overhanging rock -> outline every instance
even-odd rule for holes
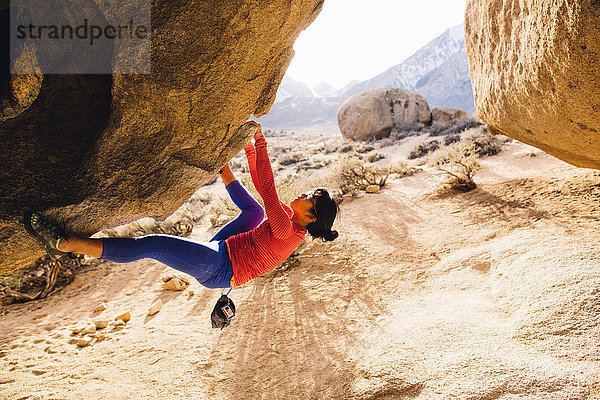
[[[44,75],[38,71],[16,80],[9,74],[16,66],[8,62],[7,35],[3,34],[4,44],[0,50],[3,68],[0,80],[0,102],[7,107],[0,119],[1,150],[0,225],[0,273],[25,265],[45,252],[26,232],[20,223],[25,210],[36,210],[64,223],[69,231],[86,235],[145,216],[163,218],[169,215],[215,174],[222,165],[245,146],[255,129],[243,125],[250,115],[263,116],[273,103],[278,86],[293,55],[292,46],[299,33],[316,19],[324,0],[292,2],[286,0],[182,1],[152,1],[151,74],[143,75]],[[125,9],[137,9],[139,0],[127,0],[116,2],[78,0],[51,7],[42,1],[22,8],[31,13],[46,13],[62,18],[73,19],[92,13],[110,23]],[[114,46],[109,61],[96,59],[90,54],[52,60],[35,55],[35,46],[26,45],[15,63],[42,67],[49,62],[71,63],[73,71],[98,62],[108,62],[113,68],[132,55],[130,47]],[[0,1],[0,17],[7,21],[11,12],[23,12]]]

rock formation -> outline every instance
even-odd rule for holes
[[[299,33],[311,23],[320,11],[324,0],[293,2],[282,0],[184,1],[153,0],[152,7],[151,59],[153,72],[143,75],[85,75],[77,73],[102,61],[112,68],[132,59],[131,47],[115,45],[108,60],[99,60],[86,53],[71,57],[37,57],[33,47],[23,46],[14,63],[10,64],[6,42],[0,49],[0,104],[4,104],[0,126],[1,141],[0,273],[22,266],[43,254],[43,250],[22,228],[21,220],[24,210],[34,209],[65,224],[67,230],[84,235],[146,216],[162,219],[169,215],[247,143],[255,129],[244,124],[250,115],[263,116],[273,103],[278,86],[293,55],[293,44]],[[8,2],[0,2],[0,20],[9,21],[10,12],[45,14],[74,23],[86,16],[90,6],[96,18],[115,23],[122,9],[135,10],[140,0],[114,2],[82,1],[68,2],[39,3],[27,10],[8,8]],[[35,66],[45,67],[54,62],[68,68],[71,74],[45,75],[36,72]],[[10,76],[17,63],[31,66],[32,73],[19,79]]]
[[[560,2],[545,0],[534,2],[487,0],[468,0],[465,12],[465,38],[478,117],[486,123],[492,133],[501,133],[539,148],[567,162],[583,167],[600,169],[600,61],[600,7],[597,1],[583,0]]]
[[[432,116],[432,123],[439,122],[449,122],[453,120],[463,118],[467,118],[468,116],[466,111],[454,108],[448,107],[434,107],[431,112]]]
[[[414,92],[409,92],[396,88],[385,88],[372,90],[355,95],[342,104],[337,115],[339,127],[344,138],[352,140],[362,140],[379,138],[388,136],[393,128],[408,127],[418,123],[429,124],[431,120],[431,113],[426,99]]]

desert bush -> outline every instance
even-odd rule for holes
[[[403,121],[396,124],[391,130],[389,136],[393,135],[402,136],[408,136],[408,135],[420,132],[426,129],[426,125],[421,122],[413,122]]]
[[[354,151],[357,153],[362,154],[367,153],[374,150],[375,149],[373,146],[362,143],[359,144],[354,146]]]
[[[391,168],[381,168],[369,163],[365,163],[354,157],[345,157],[340,158],[331,171],[330,179],[332,186],[340,190],[341,194],[344,194],[359,190],[364,190],[370,185],[376,185],[384,187],[391,172]]]
[[[462,118],[447,122],[436,122],[431,125],[424,130],[429,132],[431,136],[442,136],[459,133],[469,129],[483,125],[481,121],[468,118]]]
[[[436,121],[426,128],[426,130],[430,135],[431,136],[442,136],[446,130],[447,130],[452,126],[451,122],[437,121]]]
[[[418,145],[414,150],[409,153],[408,159],[414,159],[422,157],[429,153],[430,153],[436,150],[441,146],[438,140],[430,140],[432,141],[425,142]]]
[[[407,163],[406,162],[401,160],[393,164],[389,167],[391,175],[392,174],[402,176],[409,176],[413,175],[419,171],[421,171],[420,169],[412,167],[409,167]]]
[[[451,145],[451,144],[459,142],[461,139],[461,138],[460,134],[451,134],[444,137],[444,145],[447,146]]]
[[[287,166],[298,163],[299,162],[303,160],[304,160],[304,156],[299,152],[294,152],[292,153],[286,153],[282,155],[279,159],[279,164],[283,166]]]
[[[447,189],[454,189],[462,191],[469,191],[477,187],[473,179],[480,166],[477,157],[476,148],[474,142],[468,142],[464,143],[458,143],[439,149],[433,156],[431,162],[432,166],[436,168],[438,175],[442,177],[442,188]]]
[[[307,160],[297,165],[296,170],[296,172],[298,172],[310,170],[318,170],[324,168],[331,163],[327,160]]]
[[[220,227],[224,225],[236,217],[240,212],[240,211],[232,200],[228,197],[221,196],[216,203],[211,206],[209,212],[209,222],[213,228]]]
[[[352,150],[352,145],[348,144],[342,144],[337,140],[331,140],[327,142],[322,146],[322,151],[320,151],[324,154],[331,154],[341,152],[347,152]]]
[[[340,146],[337,151],[339,152],[337,153],[347,153],[353,150],[353,146],[350,144],[347,144]]]
[[[191,235],[194,225],[194,220],[189,216],[179,215],[174,217],[172,216],[161,222],[149,217],[140,219],[128,224],[115,228],[105,229],[93,236],[97,237],[137,237],[152,234],[166,234],[184,237]]]
[[[95,260],[86,260],[83,255],[75,255],[74,258],[66,257],[61,259],[59,263],[53,262],[48,255],[44,255],[26,266],[10,272],[0,275],[0,305],[8,305],[14,303],[27,302],[47,297],[66,286],[73,281],[80,269],[88,265],[96,265],[101,261]]]
[[[102,230],[94,235],[94,237],[137,237],[152,234],[167,234],[185,237],[191,235],[195,223],[201,219],[206,211],[208,205],[214,200],[210,193],[205,193],[197,192],[172,214],[163,221],[157,221],[152,218],[146,217],[124,225],[109,229]]]
[[[494,136],[490,134],[485,131],[484,131],[473,136],[469,139],[474,144],[476,153],[481,157],[490,156],[498,154],[501,150],[502,146],[506,143],[512,139],[504,136]]]
[[[366,155],[365,160],[370,163],[373,163],[380,160],[385,159],[385,155],[377,152],[373,152]]]

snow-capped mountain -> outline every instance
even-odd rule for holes
[[[311,91],[307,86],[288,77],[284,79],[279,89],[276,101],[268,114],[259,120],[267,129],[302,130],[317,130],[337,132],[337,111],[343,102],[352,96],[361,92],[378,88],[395,87],[417,92],[426,98],[430,107],[444,106],[462,109],[471,114],[475,109],[464,39],[464,24],[449,29],[403,62],[368,80],[361,82],[352,82],[341,89],[333,92],[330,85],[320,84]]]
[[[314,95],[310,88],[306,85],[292,78],[287,75],[285,75],[278,89],[275,102],[276,103],[284,101],[289,98],[306,97],[314,97]]]
[[[475,110],[473,94],[468,63],[465,48],[463,43],[460,50],[451,56],[442,64],[437,68],[427,74],[417,82],[415,90],[417,92],[426,98],[430,107],[441,106],[453,107],[467,111],[468,114],[472,114]]]
[[[388,70],[377,76],[354,86],[345,92],[342,96],[347,98],[364,91],[378,88],[391,87],[396,87],[411,91],[418,91],[419,83],[424,77],[444,64],[454,55],[458,53],[464,54],[464,63],[467,64],[466,52],[464,42],[464,24],[449,29],[400,64],[388,69]]]
[[[337,89],[331,85],[326,82],[320,82],[312,88],[312,92],[318,97],[322,97],[326,98],[333,97],[337,97]]]

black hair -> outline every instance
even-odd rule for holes
[[[313,197],[316,201],[314,207],[311,211],[316,218],[316,220],[308,224],[306,228],[309,233],[313,238],[320,238],[324,241],[334,241],[339,235],[337,231],[330,230],[339,211],[339,207],[336,201],[331,198],[327,190],[323,188],[318,188],[313,191]]]

